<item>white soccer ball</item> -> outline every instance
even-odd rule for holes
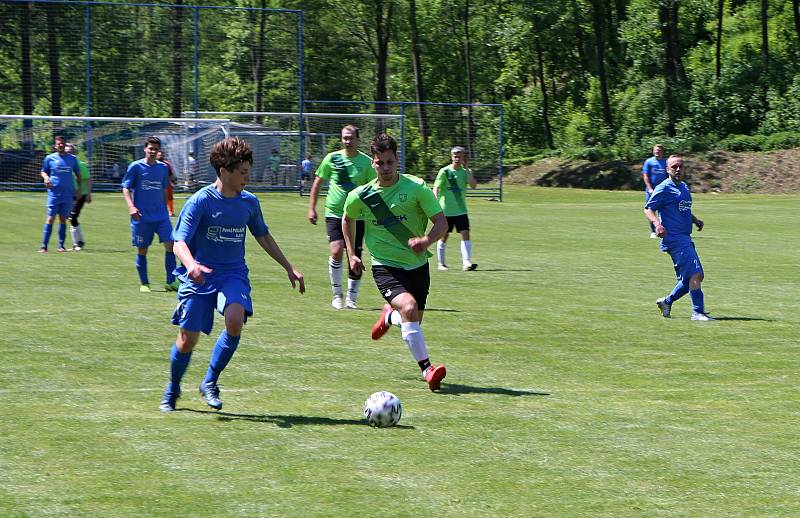
[[[376,392],[369,396],[364,405],[364,414],[369,425],[375,427],[388,427],[395,426],[400,420],[402,413],[402,408],[401,403],[398,397],[391,393],[386,391]]]

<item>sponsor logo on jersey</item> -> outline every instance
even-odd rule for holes
[[[691,210],[692,205],[692,201],[690,200],[681,200],[678,205],[678,210],[682,212]]]
[[[245,238],[246,228],[245,226],[238,227],[210,226],[207,231],[206,238],[209,240],[220,243],[238,243],[243,242]]]
[[[211,214],[211,216],[212,218],[216,218],[223,213],[221,212],[223,211],[218,211]]]
[[[143,180],[141,184],[142,190],[162,190],[163,186],[162,182],[158,181],[147,180]]]

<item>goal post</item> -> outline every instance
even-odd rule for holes
[[[11,115],[0,115],[0,190],[13,191],[45,191],[40,175],[41,167],[45,156],[53,151],[53,140],[58,134],[75,146],[77,156],[89,166],[94,191],[118,191],[129,163],[143,157],[144,142],[149,135],[161,139],[162,149],[178,178],[180,188],[191,190],[213,181],[216,175],[207,160],[212,145],[229,134],[229,119],[89,117]]]
[[[254,112],[212,111],[184,111],[186,117],[223,117],[230,120],[229,130],[231,136],[239,136],[250,144],[254,153],[254,161],[248,191],[299,191],[301,195],[310,190],[310,182],[302,181],[301,169],[303,160],[310,156],[315,170],[326,154],[341,148],[341,129],[349,124],[359,128],[359,149],[369,155],[371,141],[374,135],[385,132],[395,137],[398,141],[401,164],[403,159],[404,117],[398,114],[387,114],[300,112]]]

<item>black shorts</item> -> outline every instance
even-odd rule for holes
[[[469,219],[467,214],[455,216],[445,216],[448,224],[448,228],[447,232],[449,233],[453,231],[454,227],[458,232],[471,230],[470,229]]]
[[[430,278],[429,265],[427,261],[423,266],[410,270],[382,265],[372,265],[372,274],[378,289],[385,300],[390,303],[394,298],[402,293],[409,293],[416,299],[418,310],[424,310],[425,308],[430,285]]]
[[[329,242],[344,240],[344,236],[342,230],[342,219],[334,217],[326,217],[326,229]],[[363,242],[365,230],[365,222],[362,220],[357,220],[356,223],[355,252],[358,257],[361,257],[363,248]]]

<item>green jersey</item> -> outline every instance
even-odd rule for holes
[[[87,164],[79,159],[77,159],[78,165],[80,171],[81,177],[81,183],[80,187],[78,184],[77,176],[74,176],[74,183],[75,195],[78,196],[89,194],[89,188],[88,184],[90,177],[90,172]]]
[[[434,187],[438,188],[438,194],[439,202],[446,216],[455,216],[467,214],[466,197],[465,195],[468,183],[469,174],[469,170],[462,166],[454,170],[451,165],[440,169],[434,182]]]
[[[356,219],[363,217],[365,221],[365,241],[375,264],[400,268],[408,270],[418,268],[426,263],[431,253],[415,254],[407,244],[409,238],[424,236],[429,219],[442,211],[433,193],[423,180],[414,176],[401,174],[397,182],[389,187],[381,187],[378,183],[377,179],[350,192],[345,203],[344,212],[348,217]]]
[[[357,155],[351,158],[347,156],[344,150],[340,150],[328,154],[321,163],[315,174],[328,181],[329,185],[325,204],[326,210],[326,217],[342,218],[345,201],[349,193],[358,186],[363,185],[376,178],[377,174],[373,168],[371,157],[359,151]]]

